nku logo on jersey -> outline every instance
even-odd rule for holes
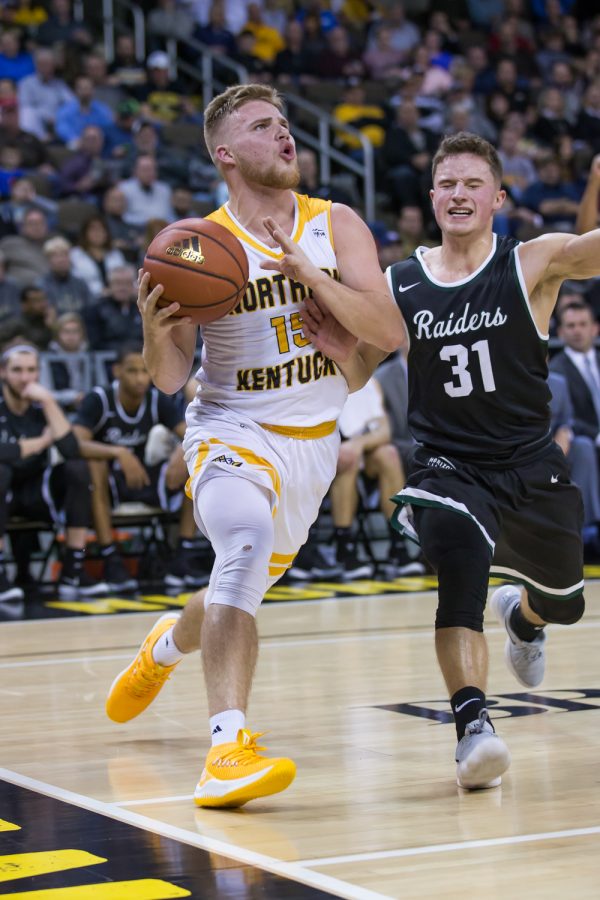
[[[170,256],[174,256],[179,258],[199,265],[203,265],[205,260],[198,237],[193,237],[190,239],[185,239],[174,243],[166,248],[165,253]]]

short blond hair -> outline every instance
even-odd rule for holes
[[[215,162],[214,154],[217,143],[217,133],[223,121],[248,102],[262,100],[271,104],[281,113],[283,109],[283,99],[277,90],[269,85],[254,83],[232,86],[213,98],[204,111],[204,132],[205,142],[211,158]]]
[[[57,251],[70,250],[72,245],[67,239],[61,236],[57,236],[47,240],[43,245],[43,253],[47,256]]]

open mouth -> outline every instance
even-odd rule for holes
[[[293,160],[295,157],[295,150],[294,145],[290,142],[287,141],[281,144],[280,151],[280,155],[283,159],[288,160]]]
[[[469,218],[472,214],[472,210],[464,208],[452,208],[448,210],[449,215],[456,218]]]

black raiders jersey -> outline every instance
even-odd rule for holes
[[[408,360],[409,386],[408,422],[415,439],[428,448],[485,465],[510,465],[522,461],[550,442],[550,393],[547,383],[547,336],[539,332],[533,318],[517,253],[518,240],[494,236],[492,250],[482,265],[469,277],[453,283],[442,283],[432,276],[423,256],[427,248],[418,248],[412,256],[389,267],[386,274],[391,291],[405,319],[410,341]]]
[[[143,398],[137,411],[131,416],[123,408],[118,397],[118,382],[114,381],[109,387],[98,386],[87,394],[76,414],[74,423],[89,429],[95,441],[127,447],[143,462],[145,448],[150,430],[157,424],[162,424],[170,430],[174,429],[183,419],[179,406],[172,398],[162,393],[156,387],[150,387]]]
[[[32,402],[23,415],[17,415],[11,411],[0,393],[0,462],[8,463],[14,471],[13,477],[19,480],[26,480],[40,474],[49,464],[49,449],[23,458],[21,454],[19,443],[20,438],[33,438],[41,436],[47,425],[47,421],[41,405]]]

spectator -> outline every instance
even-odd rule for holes
[[[562,182],[560,165],[558,159],[552,155],[545,155],[538,160],[537,164],[538,180],[529,185],[525,190],[521,198],[521,206],[542,217],[542,227],[556,231],[573,231],[579,207],[580,191],[572,184]]]
[[[125,222],[123,218],[127,205],[127,201],[124,192],[117,186],[113,186],[105,192],[102,202],[102,209],[105,222],[108,228],[113,248],[121,251],[127,262],[137,262],[140,233],[138,228]]]
[[[384,172],[388,173],[385,184],[389,186],[394,203],[398,207],[403,205],[420,206],[431,185],[431,161],[439,139],[431,131],[419,125],[419,113],[415,103],[406,101],[396,108],[394,123],[387,129],[381,155]]]
[[[9,516],[18,515],[30,520],[56,521],[56,510],[63,510],[66,522],[64,560],[58,584],[59,597],[65,601],[106,594],[106,585],[90,580],[83,569],[87,531],[91,520],[90,509],[91,484],[89,468],[81,456],[79,446],[70,425],[50,391],[39,384],[39,358],[34,346],[20,345],[5,350],[0,359],[0,374],[2,381],[2,393],[0,397],[0,417],[2,421],[2,439],[0,443],[0,600],[23,599],[23,588],[9,583],[4,560],[4,537]],[[54,445],[64,460],[62,464],[50,466],[49,450]],[[18,577],[28,580],[28,560],[23,560]]]
[[[271,68],[278,53],[285,48],[285,41],[277,29],[264,23],[260,3],[250,2],[247,7],[247,20],[244,26],[244,30],[253,33],[254,39],[252,54]]]
[[[130,98],[119,103],[117,107],[115,121],[106,134],[107,155],[114,159],[121,177],[124,172],[124,168],[131,163],[134,147],[134,133],[139,123],[140,105],[137,100]]]
[[[288,85],[292,84],[299,86],[314,83],[316,77],[312,74],[314,67],[314,58],[305,46],[304,31],[302,23],[295,19],[290,19],[287,23],[285,31],[285,46],[276,56],[273,67],[273,72],[275,77],[281,85]]]
[[[4,254],[0,252],[0,329],[4,327],[9,320],[14,320],[20,316],[20,291],[18,283],[13,279],[6,275],[6,267]]]
[[[11,186],[10,199],[0,205],[0,236],[11,234],[17,234],[26,212],[31,209],[40,209],[46,216],[49,223],[55,220],[57,208],[56,202],[37,194],[32,180],[26,176],[15,181]]]
[[[396,244],[399,255],[396,259],[403,259],[408,257],[419,247],[430,247],[434,245],[425,232],[423,211],[420,206],[405,205],[401,208],[397,218],[397,232],[390,235]]]
[[[50,303],[56,311],[59,317],[67,313],[80,315],[85,318],[94,302],[93,296],[85,280],[73,274],[70,255],[71,243],[60,235],[46,241],[43,246],[44,253],[48,261],[49,271],[41,280],[41,285]]]
[[[588,436],[595,444],[597,451],[600,447],[600,358],[595,348],[595,342],[598,335],[598,324],[590,307],[584,303],[571,303],[561,310],[559,321],[558,334],[564,345],[564,350],[554,356],[550,362],[550,368],[564,376],[567,380],[573,411],[572,429],[575,434]]]
[[[48,222],[45,213],[39,209],[32,207],[25,211],[19,227],[18,234],[6,236],[0,240],[0,249],[5,256],[7,274],[17,282],[20,287],[31,285],[45,275],[49,269],[48,263],[43,251],[43,246],[49,235]]]
[[[108,294],[91,309],[87,326],[91,349],[118,351],[125,342],[143,339],[141,318],[136,304],[137,290],[135,271],[132,266],[125,265],[112,270],[108,277]]]
[[[52,391],[55,398],[63,410],[71,417],[78,407],[89,388],[88,376],[90,359],[86,353],[87,345],[85,328],[82,318],[76,312],[61,314],[54,324],[54,337],[47,347],[49,353],[43,354],[41,362],[41,383]]]
[[[315,59],[315,74],[318,78],[341,81],[351,78],[362,78],[365,74],[366,69],[359,52],[353,46],[347,29],[342,26],[336,26],[326,33],[327,48]]]
[[[46,350],[53,338],[53,329],[56,318],[56,311],[49,302],[46,293],[40,285],[33,284],[22,288],[20,298],[21,308],[19,322],[20,329],[30,343],[42,350]]]
[[[65,196],[73,196],[97,205],[100,195],[116,180],[115,163],[104,156],[105,135],[100,127],[93,125],[88,125],[84,129],[78,142],[78,146],[74,153],[66,159],[59,169],[59,183],[61,194]]]
[[[499,59],[495,69],[495,83],[493,87],[493,92],[502,94],[505,98],[511,111],[526,112],[531,102],[528,82],[520,76],[515,61],[509,58]]]
[[[21,129],[19,122],[19,111],[16,97],[0,98],[0,145],[9,144],[20,148],[22,164],[25,169],[35,169],[46,162],[46,149],[44,144],[35,136]]]
[[[177,0],[158,0],[147,17],[147,31],[154,46],[161,45],[165,40],[172,39],[179,41],[185,41],[191,37],[194,27],[194,19],[188,10],[177,3]]]
[[[72,274],[86,282],[93,297],[98,298],[105,292],[110,279],[110,272],[125,265],[125,259],[121,251],[113,247],[107,225],[102,215],[92,215],[83,225],[80,231],[77,245],[72,248],[70,256]]]
[[[319,168],[317,155],[315,151],[309,148],[303,148],[297,151],[297,159],[300,176],[300,182],[297,192],[314,197],[319,197],[352,206],[358,204],[356,185],[352,182],[350,191],[336,185],[321,183],[319,176]]]
[[[421,35],[418,27],[406,18],[405,5],[401,2],[393,2],[388,8],[380,24],[385,24],[391,31],[391,36],[390,45],[396,50],[400,51],[407,56],[419,43],[421,39]],[[376,38],[373,33],[368,40],[368,50],[376,45]]]
[[[269,83],[272,79],[272,72],[271,67],[253,53],[256,39],[253,33],[244,29],[236,37],[236,49],[231,58],[235,62],[245,68],[251,81],[255,83]]]
[[[584,553],[588,554],[598,550],[598,523],[600,523],[600,481],[598,457],[594,442],[589,436],[573,434],[573,411],[567,379],[560,372],[551,370],[548,374],[548,385],[552,395],[550,404],[551,416],[551,432],[556,443],[561,447],[568,461],[572,480],[581,490],[584,509]],[[588,547],[586,552],[585,539],[587,534],[592,535],[592,540],[587,541]]]
[[[332,112],[333,118],[342,123],[354,127],[369,141],[374,148],[379,148],[383,145],[386,134],[385,123],[386,117],[385,110],[380,106],[374,103],[368,103],[366,99],[366,88],[359,80],[352,78],[344,90],[342,102],[335,106]],[[362,160],[363,154],[362,145],[358,137],[343,131],[336,131],[336,140],[338,145],[355,157]]]
[[[503,168],[503,185],[509,189],[513,198],[518,201],[521,199],[524,190],[536,180],[536,169],[529,155],[521,149],[521,139],[519,131],[507,126],[500,133],[498,152]]]
[[[558,139],[564,135],[568,135],[572,129],[572,125],[566,117],[565,112],[565,99],[563,93],[558,88],[550,87],[543,90],[540,96],[539,110],[531,131],[532,135],[538,143],[542,145],[548,150],[556,150]]]
[[[17,89],[20,127],[40,140],[49,141],[54,137],[54,123],[57,111],[61,105],[71,102],[74,98],[72,92],[61,78],[56,77],[56,60],[54,50],[40,46],[34,53],[35,72],[23,78],[19,83]]]
[[[113,123],[113,113],[109,107],[94,97],[94,84],[89,76],[81,75],[75,79],[74,89],[75,99],[64,103],[58,110],[56,115],[55,130],[57,137],[70,147],[77,147],[77,143],[85,127],[89,125],[94,125],[100,128],[103,132],[108,133]]]
[[[12,186],[16,180],[21,179],[26,173],[22,167],[22,156],[19,146],[6,144],[0,148],[0,198],[4,199],[9,197]]]
[[[177,447],[170,459],[148,464],[146,452],[151,431],[156,425],[163,425],[179,439],[183,438],[185,425],[180,406],[172,399],[153,387],[143,359],[141,344],[126,343],[118,353],[114,369],[115,380],[109,388],[95,387],[84,399],[75,418],[75,430],[85,452],[93,458],[92,473],[95,489],[92,503],[94,522],[104,566],[104,577],[113,590],[136,590],[139,584],[125,569],[113,537],[109,493],[109,472],[111,477],[114,503],[135,501],[162,507],[166,512],[181,509],[178,547],[174,557],[169,562],[165,582],[172,587],[197,586],[208,579],[195,571],[192,562],[193,543],[196,533],[191,502],[182,494],[187,472],[181,465],[181,448]]]
[[[125,222],[140,228],[144,227],[150,218],[162,218],[172,222],[174,217],[171,199],[171,190],[168,184],[157,179],[157,167],[155,158],[149,155],[141,155],[136,161],[132,177],[119,183],[120,189],[126,197],[127,207],[123,217]]]
[[[87,53],[83,58],[83,74],[92,80],[94,99],[108,107],[114,116],[120,103],[124,102],[128,97],[127,92],[110,80],[108,70],[108,63],[103,53],[97,52]]]
[[[50,14],[45,22],[39,26],[36,36],[36,42],[44,46],[52,46],[61,45],[67,47],[73,46],[77,50],[87,49],[91,46],[92,40],[91,34],[83,23],[74,21],[71,8],[71,0],[51,0],[50,7]]]
[[[9,79],[16,84],[25,77],[33,73],[35,69],[33,59],[30,53],[22,51],[20,45],[20,35],[17,29],[6,29],[0,32],[0,79]]]
[[[218,55],[232,56],[236,50],[236,44],[234,34],[227,28],[224,5],[222,0],[216,0],[211,5],[208,21],[204,24],[197,24],[193,34],[194,39],[208,46]]]
[[[108,83],[120,88],[128,94],[134,89],[146,84],[146,69],[137,61],[134,40],[131,34],[120,34],[116,36],[115,49],[115,57],[108,70]]]
[[[390,498],[405,484],[405,477],[398,451],[391,441],[391,426],[384,408],[381,388],[373,377],[363,388],[349,395],[340,417],[339,424],[342,440],[338,460],[337,472],[329,491],[337,560],[342,566],[344,580],[350,580],[372,576],[373,565],[361,563],[357,556],[357,549],[353,531],[358,505],[359,479],[364,477],[367,491],[376,482],[380,507],[388,524],[394,510],[394,505]],[[409,558],[403,539],[387,524],[391,545],[387,556],[386,577],[397,577],[424,573],[424,565]]]
[[[594,154],[600,154],[600,78],[588,85],[583,97],[582,106],[577,121],[575,131],[575,137],[587,143]]]
[[[372,45],[363,54],[362,59],[369,77],[375,80],[386,80],[400,77],[402,70],[402,62],[406,54],[401,50],[392,46],[393,33],[391,27],[384,22],[377,27]]]
[[[142,114],[145,119],[162,125],[172,123],[186,114],[192,115],[196,112],[185,85],[180,79],[171,77],[169,55],[163,51],[157,50],[150,54],[146,62],[147,70],[147,79],[145,84],[133,89],[132,93],[142,106]]]

